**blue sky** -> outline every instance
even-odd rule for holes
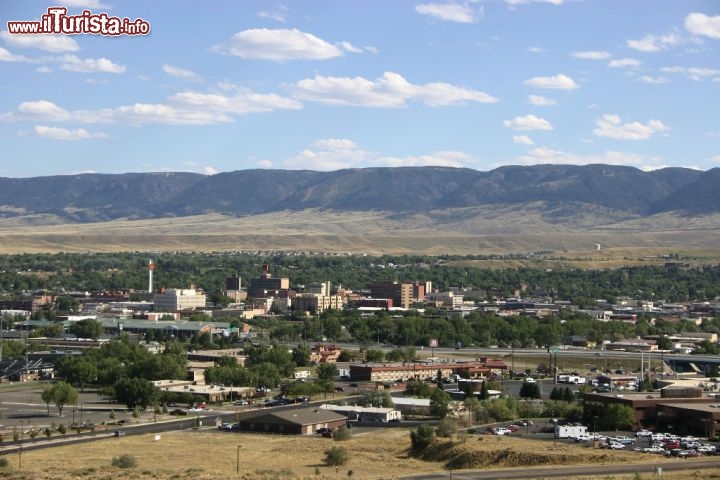
[[[303,1],[71,0],[63,3],[34,0],[3,0],[0,9],[0,176],[20,177],[97,172],[193,171],[207,174],[253,168],[330,170],[376,166],[446,165],[486,171],[504,165],[607,163],[649,169],[678,166],[707,170],[720,165],[720,3],[716,0],[633,0]],[[11,35],[7,21],[38,20],[52,5],[64,5],[73,16],[88,8],[92,13],[146,20],[152,29],[148,35],[125,36],[77,35]]]

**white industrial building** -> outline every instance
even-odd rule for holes
[[[163,311],[172,311],[191,310],[199,308],[205,308],[206,304],[206,297],[204,292],[193,289],[170,289],[163,289],[154,295],[154,307],[156,312]]]

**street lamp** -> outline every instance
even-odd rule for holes
[[[598,417],[597,416],[593,416],[593,432],[595,433],[597,432],[596,425],[596,421]]]
[[[243,446],[239,445],[237,446],[236,465],[236,473],[239,477],[240,458],[240,448]]]

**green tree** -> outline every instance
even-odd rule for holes
[[[387,408],[392,408],[394,405],[392,398],[389,392],[384,390],[374,390],[370,391],[363,392],[359,401],[358,400],[358,404],[362,406],[367,406]]]
[[[409,379],[406,384],[405,394],[413,397],[424,398],[428,398],[431,394],[431,387],[424,381],[416,379]]]
[[[522,398],[529,399],[527,398],[534,399],[539,399],[541,396],[539,387],[537,383],[531,383],[523,382],[523,384],[518,395]]]
[[[69,327],[69,331],[77,337],[80,338],[84,338],[97,339],[103,334],[103,327],[101,323],[93,319],[86,319],[75,323]]]
[[[617,404],[614,403],[607,406],[604,411],[602,416],[598,418],[598,428],[601,430],[621,430],[630,429],[637,423],[635,417],[633,409],[629,405]]]
[[[368,349],[366,353],[366,358],[367,362],[383,362],[385,358],[385,354],[382,350],[374,349]]]
[[[317,366],[316,371],[319,379],[328,381],[333,382],[334,378],[338,376],[339,372],[337,365],[334,363],[322,363]]]
[[[340,466],[346,464],[349,459],[349,455],[346,448],[342,447],[332,447],[324,452],[325,456],[324,461],[325,464],[331,466]]]
[[[293,350],[292,357],[292,361],[299,367],[309,366],[311,362],[310,360],[311,356],[311,352],[310,348],[306,342],[300,342]]]
[[[144,379],[135,377],[133,378],[123,378],[114,386],[115,399],[124,404],[130,409],[134,409],[138,407],[145,409],[150,405],[154,404],[158,397],[158,389],[148,381]]]
[[[431,445],[435,440],[435,428],[427,424],[422,424],[410,432],[411,444],[411,448],[413,452],[417,453],[421,452]]]
[[[51,385],[47,385],[43,388],[41,396],[42,401],[47,405],[48,416],[50,416],[50,404],[54,402],[54,387]]]
[[[451,398],[448,393],[443,390],[437,387],[430,395],[430,411],[431,415],[436,416],[441,418],[445,418],[448,414]]]
[[[73,298],[69,296],[58,296],[55,303],[55,307],[57,311],[65,314],[70,313],[77,313],[79,310],[79,303]],[[81,337],[84,338],[92,338],[90,337]]]
[[[91,361],[84,357],[66,357],[60,360],[58,368],[59,373],[72,385],[80,387],[81,391],[84,391],[86,385],[94,383],[97,379],[98,375],[98,369],[96,363]]]
[[[56,406],[60,415],[62,415],[63,406],[70,404],[76,404],[79,395],[77,390],[71,385],[65,382],[59,382],[51,387],[52,395],[52,401]],[[42,394],[46,394],[44,390]]]

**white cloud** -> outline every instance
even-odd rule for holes
[[[190,70],[184,69],[178,67],[174,67],[166,64],[164,64],[162,68],[164,72],[170,75],[181,79],[190,81],[195,82],[202,82],[202,77],[196,73]]]
[[[55,53],[59,52],[78,51],[80,48],[76,41],[69,35],[51,35],[47,34],[37,35],[15,35],[11,34],[7,31],[0,31],[0,39],[4,40],[9,45],[20,48],[35,48],[46,51]]]
[[[656,133],[662,133],[671,130],[659,120],[651,120],[644,124],[637,122],[627,123],[623,124],[619,116],[606,114],[596,121],[597,128],[592,131],[596,136],[621,140],[644,140],[649,138]]]
[[[356,167],[363,165],[371,156],[371,154],[359,148],[355,142],[347,139],[323,139],[315,142],[295,156],[289,158],[284,161],[284,167],[292,169],[333,170]]]
[[[712,157],[711,156],[710,161],[717,163],[720,163],[720,155],[717,155]]]
[[[35,63],[36,61],[30,58],[26,57],[22,55],[17,55],[10,52],[4,48],[0,47],[0,61],[9,62]]]
[[[483,13],[482,8],[476,11],[467,3],[462,4],[456,3],[427,3],[425,4],[420,4],[415,7],[416,12],[421,14],[430,16],[438,20],[461,23],[475,23]]]
[[[337,44],[344,50],[351,53],[364,53],[366,52],[376,54],[378,53],[378,49],[374,47],[357,47],[346,41],[342,41]]]
[[[28,116],[36,118],[40,118],[51,121],[64,121],[69,120],[73,117],[68,111],[58,106],[53,102],[45,100],[37,100],[39,101],[23,102],[18,107],[18,112],[23,116]]]
[[[504,126],[516,130],[524,131],[529,130],[552,130],[553,128],[551,124],[546,120],[531,114],[523,116],[518,116],[511,120],[505,120],[503,123]]]
[[[21,55],[13,54],[7,50],[0,47],[0,61],[11,62],[19,62],[35,64],[46,64],[59,63],[62,70],[78,73],[94,73],[98,72],[109,73],[123,73],[127,70],[125,66],[113,63],[111,60],[105,58],[93,59],[84,59],[80,58],[75,55],[66,54],[61,56],[46,56],[31,58]],[[41,66],[35,70],[42,73],[49,73],[53,70],[46,66]]]
[[[43,126],[34,126],[33,131],[36,136],[46,138],[57,140],[81,140],[102,138],[106,138],[108,136],[103,133],[92,133],[82,128],[71,130],[71,129]]]
[[[533,140],[529,137],[525,135],[520,135],[516,136],[512,137],[514,143],[524,145],[534,145],[534,144]]]
[[[339,44],[342,49],[351,53],[361,53],[364,51],[363,50],[357,47],[353,46],[350,42],[344,41],[343,41],[339,43]]]
[[[695,67],[687,67],[674,66],[670,67],[663,67],[659,70],[664,73],[685,74],[690,79],[696,81],[710,80],[713,81],[720,81],[720,70],[707,68]]]
[[[442,82],[430,83],[422,85],[410,83],[399,74],[391,72],[385,72],[382,76],[374,80],[370,80],[363,77],[331,77],[317,76],[311,79],[305,79],[298,82],[294,87],[294,96],[299,99],[334,105],[377,107],[396,107],[404,105],[410,101],[420,101],[431,106],[443,106],[461,104],[468,102],[487,103],[495,103],[497,99],[483,92],[464,88]]]
[[[216,52],[248,59],[261,59],[279,61],[301,59],[322,60],[342,56],[342,51],[337,47],[309,33],[302,32],[296,29],[263,29],[245,30],[237,33],[229,40],[221,44],[213,46],[211,50]]]
[[[545,51],[545,49],[541,47],[535,46],[528,48],[528,51],[532,53],[544,53]]]
[[[127,71],[125,66],[116,64],[106,58],[92,59],[81,59],[74,55],[66,55],[59,58],[61,64],[60,68],[63,70],[79,73],[92,73],[97,72],[118,74]]]
[[[417,156],[393,157],[381,157],[378,163],[382,166],[399,167],[406,166],[439,166],[460,168],[473,161],[473,157],[463,152],[457,151],[441,151],[430,154]]]
[[[658,85],[663,84],[667,84],[669,80],[663,77],[642,76],[637,78],[637,81],[644,83],[651,84],[656,84]]]
[[[243,115],[253,113],[259,113],[282,109],[296,110],[302,108],[302,104],[298,101],[275,94],[262,94],[244,90],[229,96],[215,93],[183,92],[168,97],[168,103],[178,108],[197,111],[212,112],[227,114]]]
[[[685,38],[677,32],[672,32],[665,35],[653,35],[649,34],[638,40],[627,40],[626,43],[630,48],[643,52],[650,53],[662,51],[681,44],[688,43],[689,40]]]
[[[521,4],[540,3],[548,3],[556,5],[562,5],[566,0],[505,0],[506,3],[513,6]]]
[[[571,53],[571,56],[576,58],[594,60],[598,60],[607,59],[611,57],[610,53],[606,51],[578,51]]]
[[[570,90],[580,88],[571,77],[563,74],[558,74],[558,75],[546,77],[534,77],[523,82],[525,85],[538,88],[550,89]]]
[[[95,9],[111,9],[113,5],[104,4],[99,1],[101,0],[64,0],[62,3],[63,6],[69,7],[73,7]]]
[[[708,16],[702,13],[690,13],[685,19],[684,26],[687,31],[695,35],[701,35],[716,39],[720,39],[720,15],[712,16]]]
[[[138,103],[111,108],[69,111],[48,100],[24,102],[19,105],[17,111],[1,116],[5,121],[20,120],[40,120],[56,122],[69,122],[93,124],[98,123],[116,123],[123,122],[135,125],[151,124],[182,125],[202,125],[233,122],[233,117],[254,113],[268,112],[279,109],[299,109],[303,107],[300,102],[274,94],[263,94],[247,91],[238,92],[230,96],[213,93],[203,93],[188,91],[170,96],[165,103]]]
[[[170,169],[168,170],[180,171],[184,171],[204,174],[205,175],[214,175],[220,172],[215,167],[208,165],[202,165],[194,161],[184,161],[179,169]]]
[[[531,150],[526,154],[518,157],[518,163],[523,165],[552,164],[586,165],[591,164],[626,165],[631,165],[646,171],[656,170],[668,166],[663,163],[662,159],[645,155],[613,151],[608,151],[598,154],[582,155],[564,151],[551,149],[546,147],[538,147]]]
[[[613,60],[608,63],[608,67],[613,68],[617,68],[636,67],[642,64],[642,62],[636,59],[628,58],[621,59],[617,59]]]
[[[454,151],[441,151],[425,155],[397,157],[391,156],[383,156],[361,149],[353,140],[332,138],[319,140],[315,142],[298,154],[285,160],[283,164],[284,168],[297,169],[328,170],[374,166],[388,166],[392,167],[405,166],[438,166],[461,167],[466,163],[472,161],[472,157],[464,152]],[[260,163],[266,168],[272,167],[272,162],[265,160]]]
[[[258,12],[258,16],[262,18],[273,20],[284,24],[287,20],[288,14],[288,9],[285,5],[280,5],[274,10],[265,10]]]
[[[537,106],[550,106],[558,104],[555,100],[538,95],[528,95],[528,100],[530,104]]]

